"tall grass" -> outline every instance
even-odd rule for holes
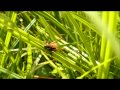
[[[35,78],[37,75],[37,78],[43,78],[50,79],[48,78],[67,79],[96,79],[94,78],[100,79],[119,78],[120,73],[119,72],[120,57],[119,54],[120,47],[119,38],[120,34],[119,25],[119,12],[114,12],[110,11],[110,12],[105,11],[101,12],[95,12],[73,11],[30,11],[22,12],[6,11],[0,13],[0,60],[0,78],[5,78],[9,79],[14,78],[19,79],[24,78],[22,79],[29,78]],[[51,51],[44,47],[46,43],[52,42],[54,41],[58,44],[57,51]]]

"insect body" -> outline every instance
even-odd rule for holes
[[[58,46],[59,45],[55,42],[49,42],[51,43],[47,43],[44,47],[51,51],[56,51]]]

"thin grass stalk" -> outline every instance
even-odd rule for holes
[[[24,30],[26,32],[30,29],[33,24],[34,26],[34,24],[36,21],[35,17],[27,26]],[[18,44],[19,40],[18,38],[15,42],[14,41],[11,47],[12,48],[13,48]]]
[[[0,43],[3,48],[4,46],[3,53],[4,51],[7,56],[9,53],[7,46],[6,48],[3,41],[0,37]],[[14,60],[13,56],[10,56],[10,59],[13,64]],[[2,66],[4,62],[1,61],[0,63],[1,65]]]
[[[23,41],[27,42],[26,43],[30,43],[34,46],[38,47],[39,48],[43,48],[40,46],[43,46],[43,42],[40,40],[31,35],[30,36],[29,34],[25,32],[21,29],[15,26],[15,24],[10,21],[9,18],[6,20],[4,19],[8,18],[3,14],[0,14],[0,18],[1,16],[0,21],[0,27],[7,31],[9,31],[15,36],[19,38],[20,36],[21,38],[20,39]],[[29,35],[29,39],[28,38]],[[29,41],[30,41],[31,42],[29,42]]]
[[[59,75],[63,78],[61,79],[68,79],[68,76],[67,76],[54,64],[46,55],[42,50],[41,52],[42,54],[46,59],[47,60],[49,61],[51,66],[58,71]]]
[[[95,67],[97,65],[95,61],[94,56],[91,50],[90,49],[89,43],[87,41],[86,36],[81,32],[83,31],[79,30],[80,28],[76,21],[75,20],[72,16],[72,14],[68,14],[70,17],[75,27],[76,31],[76,32],[80,33],[78,34],[80,38],[83,42],[85,46],[85,48],[86,48],[88,53],[90,57],[90,61]],[[75,38],[77,39],[78,37]],[[76,41],[77,41],[77,40],[76,40]]]
[[[11,34],[12,35],[10,31],[7,31],[7,33],[5,41],[5,46],[2,48],[8,48],[11,38]],[[14,22],[16,21],[17,14],[15,12],[11,12],[12,16],[11,14],[11,21]],[[5,59],[7,56],[7,54],[3,54],[2,61],[1,59],[1,64],[4,68],[3,64],[4,66]]]
[[[115,54],[118,58],[120,58],[119,51],[120,45],[119,40],[115,37],[116,36],[112,34],[114,33],[112,33],[107,30],[107,26],[106,26],[101,23],[101,18],[95,13],[97,12],[91,12],[93,11],[89,12],[85,12],[86,15],[90,17],[91,22],[95,24],[96,28],[99,32],[104,32],[106,39],[109,40],[112,46],[112,48]],[[115,49],[115,47],[116,47],[116,48]],[[120,63],[120,60],[119,61]]]
[[[109,19],[108,28],[109,32],[110,32],[114,34],[116,30],[117,20],[117,12],[113,11],[112,11],[110,12],[109,13]],[[112,56],[113,53],[110,42],[108,41],[110,40],[107,40],[107,44],[106,48],[105,57],[104,61],[106,61],[114,56]],[[108,77],[109,70],[110,66],[110,61],[109,63],[105,63],[104,66],[104,68],[102,76],[103,79],[107,79]]]
[[[26,72],[27,72],[28,75],[30,71],[32,66],[32,53],[31,44],[28,43],[27,45],[28,47],[28,52],[27,50],[28,54],[27,63],[27,68],[26,66],[27,70]]]
[[[100,58],[100,62],[101,64],[104,60],[104,58],[106,47],[106,43],[105,34],[103,32],[102,35],[101,45]],[[109,16],[107,11],[103,11],[102,14],[102,23],[106,25],[107,27],[108,20],[108,16]],[[98,78],[99,80],[102,76],[103,65],[102,67],[101,65],[98,69],[97,79]]]
[[[71,33],[71,31],[70,33],[68,29],[64,27],[64,25],[57,20],[51,15],[44,11],[42,12],[32,12],[33,14],[39,17],[40,17],[40,15],[49,20],[59,28],[69,35],[72,40],[74,41],[75,40]]]
[[[88,71],[86,72],[82,75],[76,78],[78,79],[82,79],[86,76],[91,72],[95,70],[101,66],[102,66],[106,63],[108,63],[114,60],[116,57],[112,57],[114,58],[111,58],[106,61],[105,61],[94,67]]]
[[[23,77],[17,74],[6,69],[0,66],[0,72],[2,72],[11,76],[14,78],[19,79],[25,79],[25,77]]]

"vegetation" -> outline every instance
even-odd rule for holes
[[[2,11],[0,14],[0,78],[3,79],[114,79],[120,77],[120,19],[120,11],[109,11],[95,12],[88,11],[90,12],[84,11]]]

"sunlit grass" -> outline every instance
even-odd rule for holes
[[[120,34],[119,25],[119,12],[106,12],[108,11],[99,12],[69,11],[30,11],[22,12],[6,11],[1,13],[0,14],[0,56],[1,60],[0,61],[0,78],[8,78],[6,79],[15,78],[17,79],[34,78],[35,75],[39,78],[42,78],[42,76],[55,78],[60,79],[96,79],[100,79],[119,78],[120,74],[115,72],[118,71],[119,73],[120,58],[119,54],[120,48],[119,38]],[[45,44],[54,41],[58,44],[57,51],[51,51],[45,48]]]

